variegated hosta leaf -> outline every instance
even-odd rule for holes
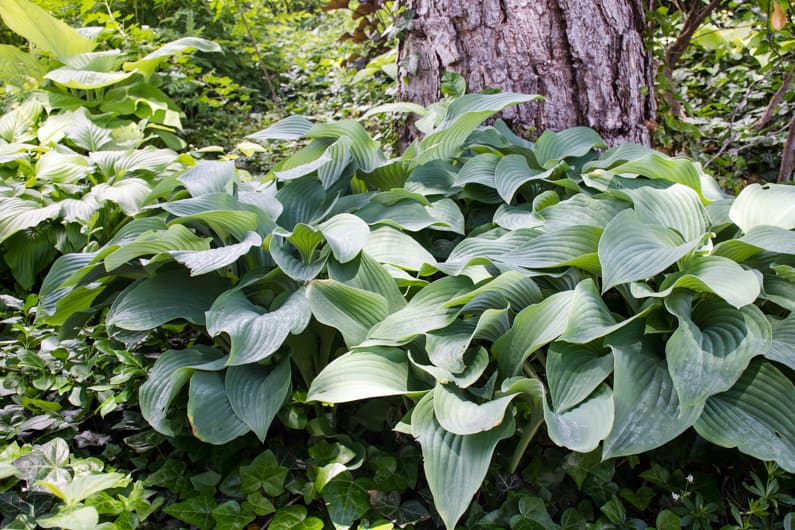
[[[621,330],[606,340],[613,353],[614,367],[613,398],[615,405],[615,417],[613,427],[603,444],[603,458],[607,458],[637,454],[656,448],[670,441],[694,424],[701,413],[704,404],[681,410],[678,396],[663,355],[663,347],[654,336],[642,337],[642,327],[634,325]]]
[[[44,206],[32,201],[15,198],[0,198],[0,242],[2,242],[12,235],[20,230],[36,226],[45,221],[56,218],[60,214],[61,206],[57,203]]]
[[[270,425],[281,407],[289,397],[291,385],[291,370],[289,358],[285,358],[277,364],[267,367],[257,364],[251,364],[243,366],[232,366],[227,368],[224,382],[227,398],[236,416],[242,421],[254,432],[261,442],[264,442]]]
[[[133,72],[100,72],[82,69],[78,70],[64,66],[50,71],[45,76],[45,78],[71,89],[88,90],[93,90],[107,87],[120,82],[131,77]]]
[[[151,191],[149,184],[142,179],[136,178],[127,178],[111,184],[102,183],[92,188],[91,192],[98,202],[109,201],[116,203],[127,216],[135,216],[142,208],[144,203]]]
[[[761,460],[773,460],[790,473],[795,473],[795,386],[789,377],[767,361],[755,359],[732,388],[709,399],[701,416],[694,426],[700,435],[711,442],[726,447],[736,447],[741,451]]]
[[[282,299],[268,312],[250,302],[243,291],[239,287],[228,291],[218,297],[206,313],[206,324],[208,333],[213,337],[223,332],[230,336],[231,344],[227,366],[242,365],[256,362],[266,358],[278,350],[290,333],[297,334],[304,330],[309,323],[311,312],[304,291],[299,290]]]
[[[514,420],[510,414],[498,426],[490,430],[471,435],[456,435],[445,430],[434,416],[434,392],[429,392],[419,402],[412,412],[411,427],[414,435],[421,445],[423,456],[423,466],[436,507],[446,527],[451,530],[467,509],[474,495],[482,484],[498,442],[512,435],[514,431]]]
[[[332,361],[312,381],[307,396],[307,401],[318,401],[332,403],[341,403],[377,397],[406,394],[410,392],[409,375],[409,363],[406,351],[398,348],[376,346],[359,348]]]
[[[106,323],[126,330],[139,331],[150,330],[170,321],[181,318],[195,324],[203,325],[205,321],[205,314],[220,293],[228,288],[227,282],[219,277],[208,275],[197,277],[190,277],[185,270],[166,270],[160,269],[155,277],[137,280],[120,293],[110,308],[106,317]]]
[[[36,138],[36,134],[34,127],[42,112],[43,108],[41,104],[36,97],[30,97],[19,106],[3,114],[0,118],[0,138],[11,144],[17,143],[22,144]]]
[[[719,256],[705,256],[695,259],[683,272],[668,275],[662,283],[659,292],[653,291],[647,284],[638,282],[630,285],[631,292],[636,298],[653,297],[668,297],[675,289],[684,288],[699,292],[704,292],[716,294],[734,307],[739,308],[753,303],[760,294],[761,288],[759,278],[756,273],[750,270],[746,270],[733,261]]]
[[[472,288],[472,282],[467,277],[447,277],[432,283],[424,288],[412,298],[406,306],[398,311],[391,314],[371,329],[364,344],[368,345],[383,344],[392,345],[406,343],[418,335],[448,326],[459,313],[459,309],[446,307],[446,302],[465,291]]]
[[[692,407],[702,408],[707,397],[729,389],[737,380],[748,365],[752,357],[766,353],[771,345],[771,328],[763,313],[756,306],[750,305],[737,310],[719,298],[708,298],[700,301],[691,307],[693,295],[678,291],[666,299],[666,307],[679,320],[679,326],[665,345],[669,372],[678,395],[683,412]]]
[[[336,329],[341,333],[346,344],[350,349],[364,341],[370,329],[382,321],[390,313],[386,299],[379,294],[350,286],[330,280],[314,280],[306,291],[312,312],[317,320]]]
[[[160,355],[151,370],[147,379],[139,390],[139,400],[142,414],[149,424],[157,431],[172,437],[174,433],[171,423],[167,418],[170,405],[196,370],[219,370],[223,368],[224,359],[221,353],[213,349],[202,346],[197,346],[186,350],[169,350]]]
[[[764,186],[754,183],[745,187],[733,202],[729,214],[731,219],[743,232],[747,233],[754,227],[767,225],[779,227],[788,230],[795,228],[795,188],[781,184],[768,184]]]
[[[693,250],[700,241],[684,241],[680,235],[668,228],[657,225],[644,223],[636,212],[627,210],[618,214],[606,227],[599,242],[598,252],[603,274],[603,292],[617,285],[652,277],[663,271]]]

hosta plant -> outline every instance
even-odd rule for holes
[[[0,242],[6,264],[21,287],[29,290],[36,282],[38,273],[47,268],[58,254],[80,250],[90,241],[106,241],[128,217],[138,213],[157,180],[183,167],[176,151],[151,145],[156,141],[178,150],[184,145],[174,133],[181,127],[179,111],[171,100],[157,88],[153,73],[164,60],[187,49],[219,51],[218,45],[202,39],[186,38],[169,43],[143,57],[129,57],[120,50],[93,51],[97,43],[26,0],[5,0],[0,3],[0,15],[8,26],[35,46],[36,54],[8,45],[0,45],[0,78],[4,86],[7,111],[0,119]]]
[[[161,434],[174,435],[182,423],[174,415],[187,393],[186,410],[194,435],[220,445],[251,431],[267,444],[268,426],[289,397],[327,405],[402,395],[407,410],[394,429],[414,437],[421,448],[425,476],[441,519],[449,529],[462,517],[495,457],[513,471],[542,426],[553,443],[578,452],[600,451],[602,459],[647,452],[694,428],[704,439],[795,470],[795,356],[795,273],[795,187],[751,185],[735,198],[726,195],[691,160],[670,157],[634,144],[609,149],[595,132],[586,128],[544,133],[534,144],[516,136],[501,122],[484,127],[481,122],[507,106],[529,101],[534,96],[500,93],[467,95],[429,108],[405,107],[422,115],[417,127],[425,133],[398,158],[389,158],[356,121],[316,124],[294,116],[252,136],[257,141],[306,139],[302,148],[260,179],[248,180],[227,163],[202,163],[158,187],[157,199],[99,250],[60,257],[44,282],[39,319],[59,321],[107,307],[105,322],[116,337],[131,344],[158,328],[187,322],[194,334],[181,347],[161,353],[139,395],[144,416]],[[317,478],[318,491],[345,465]]]

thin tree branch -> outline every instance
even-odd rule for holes
[[[789,123],[789,132],[784,146],[784,150],[779,174],[777,179],[779,183],[789,182],[791,178],[792,174],[795,169],[795,115]]]
[[[663,90],[663,98],[675,116],[682,118],[686,117],[681,103],[675,98],[674,91],[675,83],[673,79],[673,71],[692,39],[695,33],[707,17],[726,0],[711,0],[709,4],[699,8],[698,3],[694,3],[688,14],[684,24],[677,37],[665,50],[663,73],[669,84]]]
[[[793,75],[795,71],[791,65],[789,71],[781,85],[771,99],[763,115],[753,126],[753,128],[758,129],[764,128],[772,117],[775,110],[787,92],[793,79]]]
[[[238,7],[238,15],[242,22],[253,47],[259,65],[263,73],[264,78],[268,85],[274,102],[278,109],[279,98],[274,86],[270,75],[262,56],[258,45],[254,37],[245,15],[240,9],[239,5],[236,3],[236,7]]]

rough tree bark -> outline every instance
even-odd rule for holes
[[[516,128],[535,136],[547,129],[559,130],[578,125],[593,127],[612,145],[630,141],[649,145],[655,117],[653,61],[644,46],[642,34],[646,28],[642,0],[407,0],[407,7],[415,11],[414,27],[400,44],[401,94],[404,99],[427,105],[440,97],[441,73],[448,69],[464,75],[470,92],[493,87],[509,91],[543,95],[547,100],[508,110],[502,116]]]

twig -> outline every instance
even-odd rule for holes
[[[792,174],[795,169],[795,117],[793,117],[789,124],[789,132],[785,143],[780,170],[777,181],[780,183],[789,182]]]
[[[238,14],[244,26],[253,48],[264,77],[269,87],[272,97],[277,109],[278,107],[279,98],[271,79],[271,78],[256,41],[251,30],[244,13],[242,13],[237,3],[234,4],[238,9]]]
[[[676,99],[673,89],[675,85],[673,78],[673,70],[690,43],[695,33],[704,21],[724,0],[711,0],[709,4],[699,9],[695,3],[688,13],[684,24],[677,37],[665,50],[663,73],[669,84],[663,89],[663,98],[675,116],[681,119],[686,117],[681,103]]]
[[[752,127],[756,129],[761,129],[765,127],[771,118],[776,108],[787,92],[792,81],[795,70],[790,65],[790,70],[784,79],[781,85],[771,99],[762,116]]]

